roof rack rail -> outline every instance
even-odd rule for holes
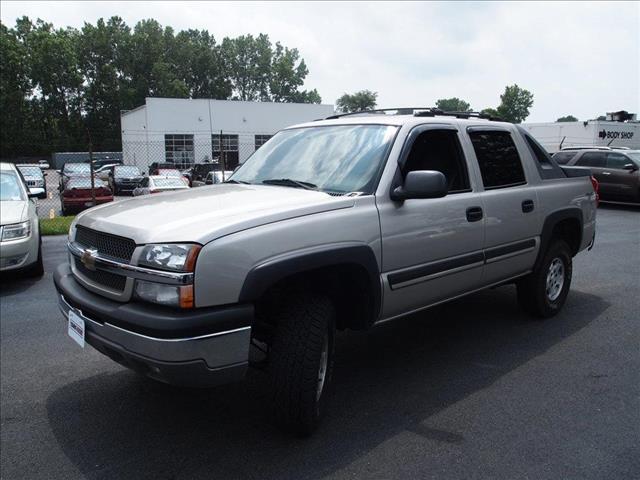
[[[475,118],[483,119],[493,121],[505,121],[500,118],[479,112],[474,112],[444,111],[440,109],[432,107],[401,107],[397,108],[389,108],[358,111],[332,115],[325,118],[327,120],[336,119],[349,116],[372,114],[379,114],[389,112],[396,112],[395,115],[412,115],[417,117],[426,116],[432,117],[435,116],[451,116],[462,119]]]

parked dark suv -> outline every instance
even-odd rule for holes
[[[559,163],[574,166],[589,167],[600,186],[600,198],[604,201],[612,201],[640,203],[640,150],[619,150],[586,149],[577,151],[562,151],[555,154],[553,158]]]
[[[114,195],[118,195],[124,192],[131,194],[140,184],[144,176],[137,166],[125,165],[115,165],[110,171],[108,181],[110,187]]]

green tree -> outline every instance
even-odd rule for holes
[[[489,115],[487,116],[499,118],[499,114],[496,108],[484,108],[480,113],[484,115]]]
[[[579,119],[572,115],[566,115],[568,116],[563,116],[557,119],[556,122],[575,122]]]
[[[436,101],[436,107],[444,111],[453,112],[467,112],[471,111],[471,107],[469,103],[456,97],[445,99],[440,99]]]
[[[374,110],[377,104],[377,92],[373,92],[369,90],[364,90],[349,94],[346,93],[336,100],[336,105],[338,110],[345,113],[360,111]]]
[[[526,119],[529,114],[529,110],[533,104],[533,94],[527,90],[521,88],[516,84],[506,87],[504,92],[500,97],[501,103],[496,109],[500,118],[506,121],[514,123],[520,123]]]
[[[270,100],[269,90],[270,70],[272,54],[271,44],[267,35],[261,34],[255,38],[251,35],[244,35],[233,39],[227,38],[223,39],[222,47],[228,68],[227,72],[233,89],[233,99],[247,101]]]

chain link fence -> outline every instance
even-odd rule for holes
[[[130,191],[124,192],[116,188],[114,193],[114,178],[109,176],[109,166],[115,163],[137,167],[141,174],[147,176],[156,173],[158,169],[171,168],[180,170],[193,189],[212,183],[218,183],[227,179],[236,167],[247,159],[271,137],[269,133],[225,132],[201,134],[152,132],[122,134],[122,152],[92,152],[89,144],[78,146],[73,153],[56,152],[51,156],[5,159],[19,165],[30,188],[39,189],[40,195],[35,200],[43,234],[65,234],[74,216],[79,212],[106,201],[120,201],[131,196]],[[88,172],[84,177],[85,182],[68,184],[64,164],[87,163],[93,158],[94,178],[93,196]],[[40,179],[33,171],[36,166],[42,167]]]

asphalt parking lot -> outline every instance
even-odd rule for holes
[[[3,479],[34,478],[144,479],[239,478],[335,479],[358,478],[625,479],[640,478],[640,209],[607,206],[599,210],[597,242],[592,251],[582,253],[575,259],[572,291],[562,314],[546,322],[532,321],[518,309],[512,285],[482,292],[364,333],[348,332],[339,335],[332,409],[317,434],[308,439],[291,438],[272,427],[262,407],[261,376],[257,371],[244,383],[208,390],[179,389],[157,384],[123,368],[88,347],[83,351],[67,336],[65,323],[57,309],[51,271],[66,258],[64,237],[47,237],[43,241],[46,276],[36,281],[3,278],[0,300],[1,410],[0,475]]]

